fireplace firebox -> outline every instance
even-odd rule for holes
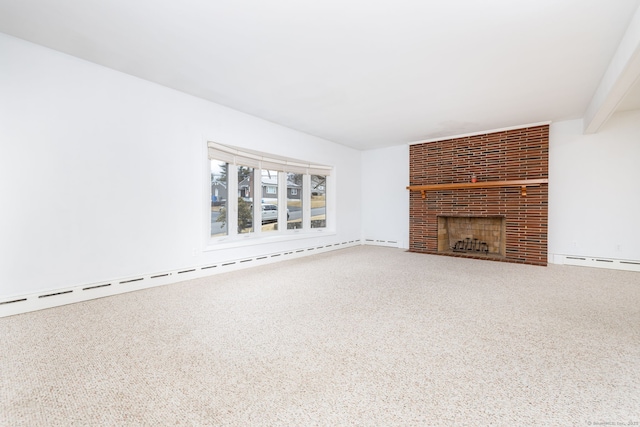
[[[462,216],[438,216],[438,252],[443,253],[451,252],[464,253],[475,255],[496,256],[503,257],[505,254],[505,220],[504,216],[486,217]]]

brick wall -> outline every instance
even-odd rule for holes
[[[548,184],[527,188],[527,196],[521,196],[519,187],[505,187],[428,191],[424,200],[419,191],[410,191],[410,252],[438,253],[438,216],[469,216],[482,217],[505,216],[505,256],[498,258],[503,261],[542,265],[547,265],[547,226]],[[411,145],[410,150],[410,185],[422,185],[470,182],[471,175],[476,175],[478,182],[548,178],[548,141],[549,125],[531,127]],[[458,254],[454,256],[467,256],[477,258],[482,256]]]

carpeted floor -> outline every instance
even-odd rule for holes
[[[362,246],[112,297],[0,319],[0,426],[415,426],[571,426],[640,424],[640,273],[562,266],[538,267],[408,253],[398,249]]]

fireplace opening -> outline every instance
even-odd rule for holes
[[[438,216],[438,252],[466,254],[480,256],[492,256],[505,257],[505,218],[502,216],[484,217],[470,216]]]

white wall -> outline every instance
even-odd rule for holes
[[[342,240],[360,238],[361,155],[358,151],[273,124],[188,95],[32,44],[0,34],[0,193],[2,197],[0,222],[0,297],[18,295],[194,266]],[[337,234],[317,233],[314,238],[214,251],[204,251],[204,226],[207,222],[207,201],[203,194],[209,179],[203,167],[206,139],[335,166]]]
[[[397,246],[408,249],[409,237],[409,191],[405,189],[409,182],[409,145],[402,145],[393,147],[366,151],[362,153],[362,225],[363,239],[387,242],[397,242]]]
[[[637,183],[640,170],[640,110],[614,114],[597,134],[584,135],[582,120],[553,123],[550,128],[549,215],[549,246],[550,262],[557,255],[585,256],[627,260],[640,260],[640,188]]]

